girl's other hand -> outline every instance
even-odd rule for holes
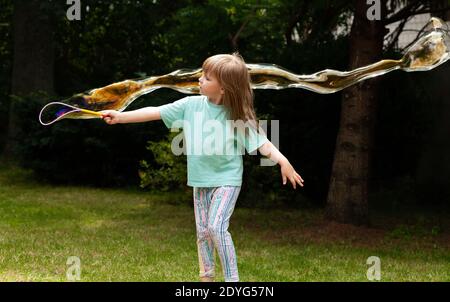
[[[300,175],[299,175],[288,161],[286,161],[281,164],[281,173],[282,177],[283,185],[285,185],[287,181],[288,178],[289,180],[293,186],[294,189],[296,189],[296,184],[298,183],[302,188],[304,185],[304,181]]]
[[[115,110],[105,110],[99,112],[103,115],[101,117],[108,125],[119,123],[120,112]]]

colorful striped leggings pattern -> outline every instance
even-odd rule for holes
[[[236,254],[231,236],[228,231],[229,221],[234,209],[241,187],[239,186],[221,186],[219,187],[194,187],[193,191],[198,251],[200,271],[200,277],[207,277],[214,278],[215,274],[215,266],[214,247],[217,251],[222,265],[225,282],[235,282],[239,281]]]

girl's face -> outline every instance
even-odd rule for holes
[[[223,88],[221,86],[218,81],[212,74],[208,74],[204,73],[199,79],[200,93],[206,96],[215,101],[219,102],[224,92]]]

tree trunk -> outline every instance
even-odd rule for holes
[[[448,76],[450,69],[449,63],[436,69],[428,77],[427,88],[432,93],[433,105],[439,108],[438,113],[434,120],[434,124],[429,134],[427,135],[428,139],[424,145],[422,153],[418,163],[418,167],[416,173],[416,190],[418,198],[423,204],[446,205],[450,199],[450,142],[448,139],[450,136],[450,105],[447,98],[450,94],[450,79]],[[450,10],[449,12],[434,15],[446,21],[450,20]],[[432,8],[438,9],[444,7],[447,3],[441,0],[440,5]]]
[[[34,0],[16,0],[14,3],[14,12],[13,21],[14,35],[13,66],[11,94],[19,96],[25,96],[31,92],[42,91],[52,94],[54,90],[54,54],[52,32],[52,28],[49,16],[40,9],[40,1]],[[13,100],[10,101],[7,142],[3,154],[5,158],[10,160],[15,158],[14,153],[17,142],[17,136],[20,130],[18,124],[19,118],[16,113],[17,109]]]
[[[341,103],[341,111],[340,126],[337,137],[335,153],[327,201],[326,215],[328,219],[358,225],[369,225],[368,195],[369,177],[369,166],[373,141],[373,124],[376,113],[376,101],[379,84],[379,78],[367,80],[344,90]],[[355,0],[355,13],[350,35],[350,69],[356,68],[370,64],[381,59],[385,29],[381,21],[369,21],[366,14],[369,7],[365,1]],[[381,10],[383,20],[385,13],[385,1],[383,0]]]

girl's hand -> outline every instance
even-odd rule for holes
[[[292,183],[294,189],[296,189],[296,185],[297,183],[302,187],[305,185],[303,184],[304,180],[301,177],[294,169],[290,163],[286,160],[287,161],[284,161],[280,164],[281,168],[281,172],[283,183],[283,185],[285,185],[287,181],[288,178],[291,183]]]
[[[102,114],[101,118],[108,124],[115,124],[120,122],[120,118],[121,112],[114,110],[105,110],[99,112]]]

